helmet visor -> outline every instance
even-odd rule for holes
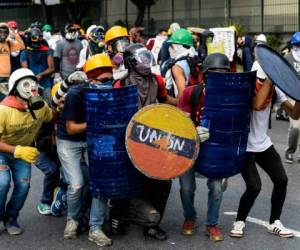
[[[151,52],[145,48],[141,48],[136,50],[134,56],[137,62],[138,62],[148,67],[151,67],[155,65],[155,61],[153,56]]]

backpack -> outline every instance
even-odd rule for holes
[[[201,99],[200,97],[202,92],[204,88],[204,85],[202,84],[198,84],[193,90],[190,97],[189,103],[191,107],[191,113],[190,115],[191,119],[195,125],[196,126],[198,126],[200,123],[200,121],[197,116],[198,106],[200,105]],[[201,114],[200,115],[201,117]]]
[[[169,95],[174,96],[176,96],[174,82],[171,69],[177,62],[182,60],[186,60],[189,66],[190,70],[190,74],[188,84],[187,86],[191,86],[204,83],[203,82],[201,66],[201,61],[199,57],[197,56],[192,57],[190,56],[184,56],[177,59],[169,59],[162,64],[161,67],[161,74],[166,80],[166,87]]]

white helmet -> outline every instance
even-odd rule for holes
[[[266,44],[267,43],[267,39],[265,35],[263,34],[259,34],[256,38],[256,40],[255,38],[256,43],[262,43]]]
[[[32,71],[30,69],[26,68],[22,68],[14,71],[11,75],[9,79],[8,88],[9,86],[9,95],[11,92],[20,80],[26,77],[29,77],[36,81],[36,77]]]
[[[87,30],[86,31],[86,37],[88,37],[90,33],[93,29],[97,27],[98,26],[94,24],[90,26],[89,26]]]

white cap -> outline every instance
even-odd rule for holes
[[[257,71],[256,74],[257,78],[263,79],[267,79],[268,78],[267,76],[258,62],[259,61],[255,61],[252,67],[251,71]]]
[[[267,43],[267,39],[265,35],[263,34],[259,34],[256,38],[255,40],[256,42]]]

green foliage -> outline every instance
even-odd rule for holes
[[[80,24],[83,29],[86,30],[87,30],[88,27],[93,24],[92,20],[90,18],[86,17],[85,17],[81,20],[81,24]]]
[[[267,44],[275,50],[279,50],[280,48],[281,43],[282,45],[282,41],[280,35],[276,33],[277,34],[271,34],[267,35]]]

